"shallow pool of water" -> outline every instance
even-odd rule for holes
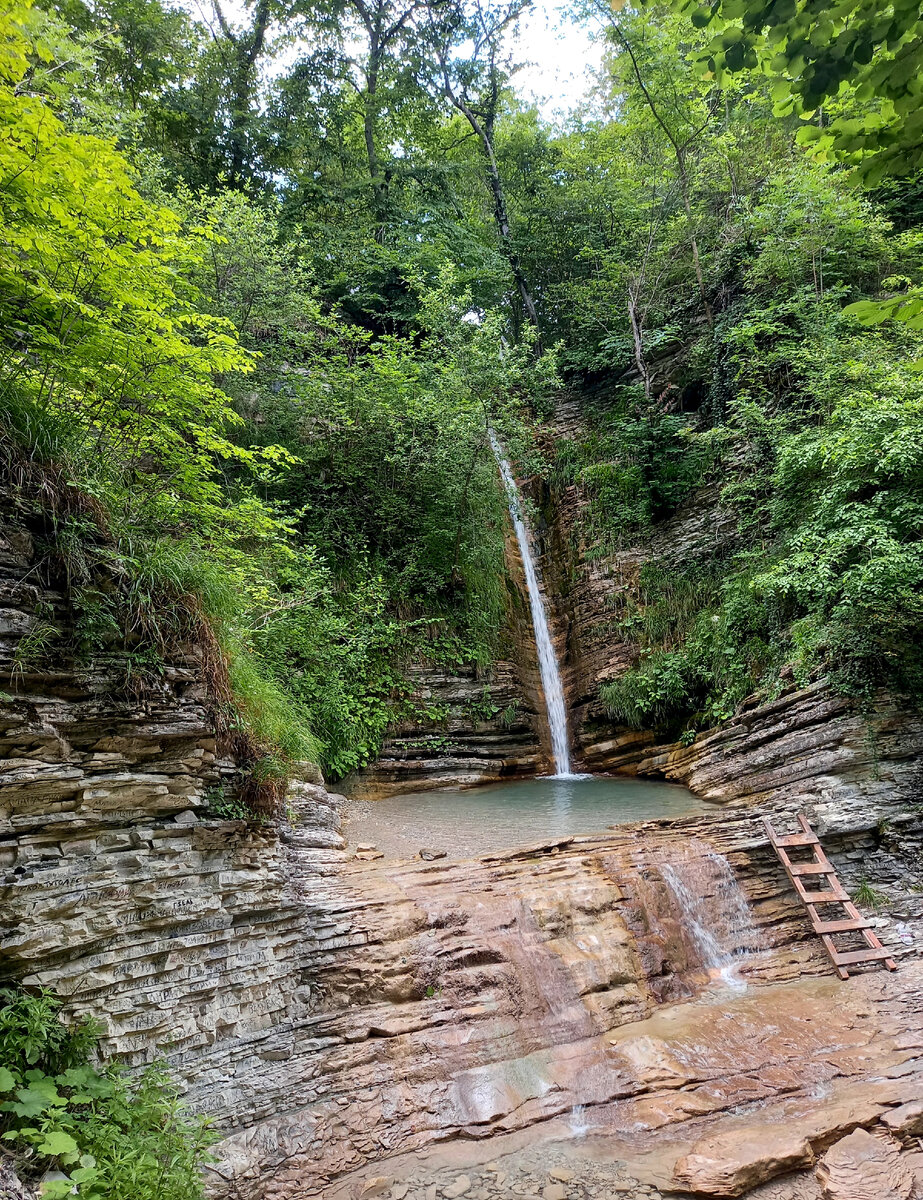
[[[422,848],[446,851],[451,858],[471,857],[551,838],[603,831],[611,825],[690,815],[713,808],[680,785],[629,777],[594,777],[580,778],[545,777],[453,791],[412,793],[372,802],[351,802],[347,810],[346,836],[351,847],[370,842],[390,857],[415,857]]]

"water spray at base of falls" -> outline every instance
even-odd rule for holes
[[[490,440],[504,484],[508,505],[524,567],[541,680],[544,695],[556,775],[563,777],[572,776],[567,718],[563,687],[549,627],[537,569],[531,550],[531,540],[522,507],[520,492],[511,468],[494,433],[490,431]]]

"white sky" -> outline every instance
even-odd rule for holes
[[[525,99],[533,101],[547,120],[560,121],[586,98],[592,83],[592,74],[601,66],[602,44],[591,35],[593,31],[561,14],[560,0],[536,0],[535,7],[522,27],[515,56],[523,65],[513,80],[517,90]],[[193,16],[210,24],[214,21],[210,0],[178,0]],[[233,24],[246,12],[243,0],[223,0],[223,9]],[[282,55],[283,61],[290,62],[297,56],[297,47]]]
[[[586,99],[593,82],[593,75],[601,66],[602,42],[592,37],[593,30],[561,14],[557,5],[547,0],[536,0],[535,9],[521,31],[518,52],[524,62],[529,61],[516,75],[514,81],[518,92],[536,103],[543,116],[549,120],[560,119]]]

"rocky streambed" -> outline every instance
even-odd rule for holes
[[[212,798],[237,770],[210,728],[195,647],[142,702],[114,686],[116,663],[86,673],[64,664],[19,673],[16,694],[0,696],[0,963],[5,977],[55,989],[73,1014],[90,1013],[102,1025],[104,1053],[132,1067],[165,1059],[194,1107],[212,1115],[222,1135],[208,1189],[225,1200],[367,1197],[541,1196],[546,1200],[666,1194],[850,1197],[912,1196],[923,1055],[923,836],[917,807],[919,723],[884,700],[869,715],[843,709],[819,683],[748,711],[691,747],[648,749],[651,771],[682,777],[697,766],[697,789],[731,808],[435,861],[357,858],[340,833],[342,800],[309,771],[291,789],[287,819],[276,824],[221,819]],[[847,889],[874,895],[876,930],[900,964],[895,975],[870,971],[840,984],[767,844],[758,817],[766,812],[783,827],[797,808],[809,813]],[[26,534],[0,534],[0,660],[11,671],[16,646],[42,604],[67,619],[65,600],[35,584]],[[494,760],[475,739],[473,771],[461,760],[444,781],[529,770],[514,743]],[[401,783],[429,769],[417,759]]]
[[[215,1190],[236,1198],[391,1194],[450,1197],[467,1177],[474,1195],[540,1196],[546,1187],[568,1186],[573,1197],[615,1194],[613,1185],[717,1196],[743,1194],[763,1182],[808,1169],[852,1129],[873,1127],[923,1094],[923,1019],[920,924],[913,893],[892,897],[915,931],[909,946],[886,917],[879,931],[902,963],[896,975],[870,973],[839,983],[748,811],[633,827],[459,861],[346,860],[325,881],[325,909],[302,960],[314,999],[290,1020],[285,1062],[260,1075],[276,1113],[232,1135],[222,1145]],[[851,853],[868,858],[853,837],[827,846],[847,876]],[[547,1155],[567,1158],[571,1181],[550,1179]],[[683,885],[700,899],[695,914],[683,911]],[[736,919],[735,886],[746,902],[749,924]],[[500,1185],[484,1164],[496,1160],[507,1177]],[[718,940],[718,961],[702,933]]]
[[[330,1190],[331,1198],[383,1194],[417,1200],[466,1195],[472,1200],[522,1196],[558,1200],[589,1200],[608,1196],[655,1197],[672,1195],[841,1198],[912,1196],[923,1161],[916,1141],[923,1130],[923,1079],[918,992],[923,974],[917,964],[901,976],[865,976],[843,984],[820,978],[741,990],[704,993],[693,1001],[663,1007],[645,1021],[628,1024],[603,1038],[612,1065],[624,1055],[644,1084],[632,1097],[576,1109],[523,1135],[496,1135],[483,1144],[456,1143],[421,1156],[395,1158],[387,1175],[365,1173]]]

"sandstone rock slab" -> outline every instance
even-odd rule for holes
[[[889,1131],[898,1136],[916,1136],[923,1135],[923,1098],[901,1105],[884,1114],[881,1121]]]
[[[737,1197],[780,1174],[814,1165],[814,1155],[808,1140],[802,1132],[789,1130],[784,1126],[751,1125],[708,1137],[697,1143],[689,1154],[679,1160],[674,1169],[673,1184],[680,1190],[710,1197]]]
[[[822,1187],[825,1200],[910,1200],[915,1191],[914,1175],[902,1159],[900,1144],[887,1133],[874,1135],[862,1129],[858,1129],[833,1145],[816,1166],[815,1172]]]

